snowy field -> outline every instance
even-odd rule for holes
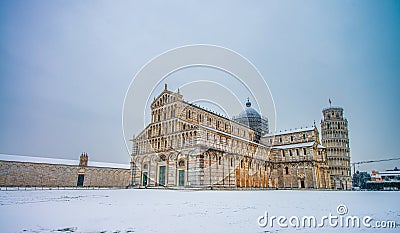
[[[350,192],[328,191],[186,191],[148,190],[61,190],[15,191],[0,191],[0,232],[144,232],[157,232],[161,233],[178,232],[198,233],[203,232],[236,232],[240,233],[255,232],[363,232],[400,232],[400,192]],[[327,226],[323,228],[295,227],[281,228],[275,224],[272,228],[268,226],[264,228],[257,225],[257,219],[267,211],[270,216],[308,216],[312,215],[319,218],[330,213],[338,215],[337,207],[340,203],[347,206],[348,211],[347,215],[370,216],[375,220],[393,220],[397,222],[397,229],[359,228],[335,228]]]

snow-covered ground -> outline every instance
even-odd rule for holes
[[[350,192],[328,191],[190,191],[152,190],[61,190],[15,191],[0,191],[0,232],[158,232],[162,233],[175,232],[227,232],[231,233],[236,232],[244,233],[251,232],[318,232],[322,230],[326,232],[400,232],[400,192]],[[275,223],[274,228],[268,227],[263,228],[257,225],[257,219],[267,211],[270,216],[308,216],[312,215],[319,218],[330,213],[338,215],[336,207],[340,204],[345,204],[349,212],[345,215],[371,216],[375,220],[395,220],[397,224],[397,229],[357,228],[334,228],[327,226],[323,228],[281,228]]]

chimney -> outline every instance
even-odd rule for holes
[[[87,153],[83,153],[80,155],[80,159],[79,166],[82,166],[87,167],[88,163],[88,157]]]

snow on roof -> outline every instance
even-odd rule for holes
[[[385,176],[392,175],[400,175],[400,171],[384,171],[377,173],[377,175],[381,175]]]
[[[287,134],[303,132],[309,131],[313,131],[314,129],[314,127],[305,127],[307,128],[293,129],[287,130],[274,133],[269,133],[264,135],[263,137],[274,136],[278,136]]]
[[[289,149],[294,148],[309,147],[313,146],[315,142],[308,142],[304,143],[290,144],[278,146],[274,146],[270,149]]]
[[[61,159],[51,158],[40,157],[26,156],[14,155],[4,154],[0,154],[0,160],[7,161],[23,162],[38,163],[57,164],[74,165],[78,165],[79,163],[79,161],[75,160]]]
[[[124,164],[110,163],[102,162],[98,162],[92,161],[94,162],[88,161],[88,166],[94,167],[98,167],[113,168],[130,169],[130,165],[128,164]]]
[[[7,161],[22,162],[37,163],[54,164],[71,165],[75,166],[79,165],[79,160],[60,159],[54,158],[39,157],[27,156],[14,155],[4,154],[0,154],[0,160]],[[123,164],[111,163],[88,161],[88,166],[95,167],[115,168],[128,169],[130,168],[129,164]]]
[[[242,138],[232,134],[226,133],[222,131],[220,131],[216,129],[201,125],[201,127],[211,131],[219,133],[229,137],[233,138],[250,143],[261,147],[268,148],[267,146],[257,143],[253,141],[247,140],[249,139]]]

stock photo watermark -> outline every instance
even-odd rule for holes
[[[267,210],[263,213],[265,214],[258,217],[257,222],[258,226],[262,228],[325,228],[329,227],[334,228],[391,228],[393,229],[397,227],[395,220],[376,220],[368,215],[361,216],[353,215],[348,215],[348,209],[346,205],[341,204],[336,207],[336,213],[329,212],[327,215],[321,216],[306,215],[302,216],[293,215],[291,216],[284,216],[282,215],[278,216],[269,214]]]

